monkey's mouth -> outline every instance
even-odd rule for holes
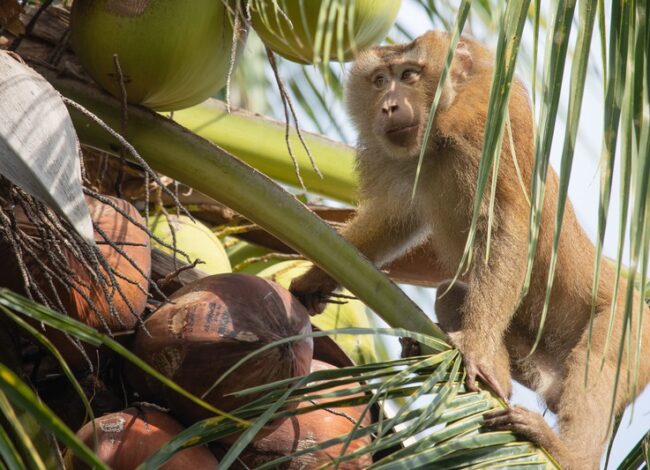
[[[389,141],[395,145],[405,147],[410,145],[416,139],[419,126],[419,123],[411,124],[411,125],[399,127],[387,130],[386,135]]]

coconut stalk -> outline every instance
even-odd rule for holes
[[[172,121],[141,107],[128,106],[129,141],[153,168],[213,198],[238,212],[319,265],[372,309],[391,326],[427,334],[442,339],[444,334],[400,289],[327,224],[269,178],[224,150],[210,143]],[[119,129],[122,112],[118,101],[94,87],[76,80],[61,76],[48,70],[42,70],[54,87],[67,97],[90,109],[114,129]],[[82,143],[111,152],[119,151],[118,142],[88,118],[72,108],[71,114]],[[247,139],[260,142],[260,134],[248,134]]]
[[[173,119],[181,125],[239,158],[274,179],[295,186],[299,185],[294,172],[293,163],[287,153],[284,124],[243,110],[227,112],[225,103],[215,100],[209,100],[204,103],[184,110],[174,112]],[[297,160],[302,178],[308,190],[320,194],[345,202],[352,203],[357,201],[356,188],[357,182],[354,166],[355,151],[352,147],[315,134],[301,132],[319,170],[324,174],[326,178],[320,178],[313,169],[308,157],[295,132],[291,132],[290,140],[294,155]]]

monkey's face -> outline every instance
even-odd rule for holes
[[[361,144],[368,145],[378,144],[392,158],[413,158],[418,156],[426,128],[428,114],[442,70],[449,45],[449,37],[447,33],[434,31],[426,34],[407,44],[372,48],[360,54],[349,73],[346,91],[348,110],[359,131]],[[443,109],[452,103],[454,95],[452,79],[447,79],[438,109]]]
[[[426,99],[422,84],[423,64],[413,61],[405,61],[388,64],[383,64],[372,70],[368,77],[371,85],[371,92],[374,96],[374,106],[372,110],[374,116],[373,133],[387,144],[398,149],[403,153],[409,154],[419,146],[421,125],[423,120],[421,103]]]
[[[426,123],[426,112],[424,103],[428,102],[426,91],[426,83],[429,71],[422,60],[418,57],[417,50],[411,49],[409,53],[400,52],[391,54],[389,50],[377,47],[356,62],[348,82],[347,100],[351,116],[359,128],[361,140],[379,143],[392,156],[399,158],[407,158],[418,154],[423,132],[423,123]]]

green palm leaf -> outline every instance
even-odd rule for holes
[[[462,383],[461,361],[457,352],[446,348],[435,338],[410,333],[404,330],[344,329],[317,333],[313,336],[328,334],[382,334],[410,337],[422,342],[435,351],[433,355],[331,370],[314,372],[304,377],[282,381],[241,391],[238,396],[266,391],[267,395],[233,413],[244,419],[264,413],[257,419],[255,428],[249,428],[230,449],[222,463],[229,465],[266,422],[285,416],[295,416],[326,407],[335,410],[340,406],[365,405],[367,411],[379,398],[388,399],[407,397],[406,405],[393,417],[376,422],[366,427],[357,427],[348,434],[296,450],[290,456],[278,458],[261,465],[259,469],[273,468],[291,459],[372,433],[374,437],[371,443],[348,454],[340,456],[330,463],[335,465],[368,453],[379,453],[423,432],[429,433],[409,446],[374,463],[370,468],[460,468],[468,462],[477,467],[504,461],[533,468],[549,468],[555,465],[548,455],[528,443],[519,441],[509,432],[481,432],[482,414],[499,407],[500,403],[487,392],[467,393]],[[139,470],[158,468],[176,452],[189,447],[200,445],[236,432],[236,428],[228,423],[207,419],[192,426],[177,436],[142,464]],[[304,401],[306,396],[315,405],[288,410],[277,411],[287,404]],[[359,385],[332,392],[327,390],[338,385],[353,383]],[[269,345],[269,347],[292,340],[288,338]],[[402,428],[394,433],[386,432],[398,425]],[[327,404],[318,404],[318,399],[327,399]]]

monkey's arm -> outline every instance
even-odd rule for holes
[[[398,216],[386,210],[386,203],[381,200],[367,200],[362,202],[355,216],[340,230],[340,234],[358,248],[370,261],[381,266],[399,256],[419,242],[424,240],[426,236],[419,223],[407,216]],[[292,281],[290,290],[307,308],[312,313],[320,313],[326,306],[327,295],[334,291],[339,284],[319,267],[314,266],[308,272]]]
[[[468,294],[468,287],[463,281],[457,281],[452,284],[451,281],[445,281],[438,287],[435,306],[435,310],[439,325],[447,334],[451,342],[455,344],[455,340],[460,334],[461,338],[463,334],[463,316],[462,307]],[[493,364],[493,372],[500,388],[499,394],[502,394],[509,398],[511,394],[512,386],[512,382],[510,370],[510,361],[508,351],[504,342],[502,342],[496,353]]]
[[[529,206],[519,186],[508,139],[504,139],[492,218],[489,197],[491,190],[489,181],[481,202],[470,267],[465,280],[468,286],[467,295],[460,309],[462,318],[461,333],[453,343],[463,355],[467,370],[467,384],[469,389],[476,389],[475,380],[477,376],[494,387],[496,383],[495,358],[503,343],[505,334],[518,307],[527,261],[528,218]],[[464,190],[459,195],[462,199],[462,206],[468,208],[467,218],[471,218],[482,151],[490,78],[489,74],[474,79],[460,90],[456,101],[436,118],[437,133],[453,157],[449,160],[460,164],[456,171],[462,178]],[[533,150],[532,134],[528,131],[532,126],[525,92],[512,94],[510,106],[510,114],[517,157],[524,175],[530,175]],[[491,235],[489,248],[487,241],[491,223]]]
[[[525,275],[527,246],[526,232],[522,221],[516,213],[506,216],[513,208],[502,207],[499,216],[495,217],[488,261],[484,262],[487,249],[486,237],[487,222],[486,217],[481,216],[475,242],[472,263],[466,279],[468,285],[467,294],[461,307],[461,334],[455,339],[454,344],[462,353],[467,369],[467,385],[470,390],[478,390],[475,381],[477,376],[491,386],[503,399],[508,397],[498,382],[497,357],[504,344],[504,336],[519,305],[522,283]]]
[[[426,239],[426,233],[422,228],[422,224],[409,214],[400,214],[381,200],[368,200],[361,204],[355,217],[340,230],[340,234],[358,248],[369,260],[378,265],[382,266],[403,254],[413,247]]]

